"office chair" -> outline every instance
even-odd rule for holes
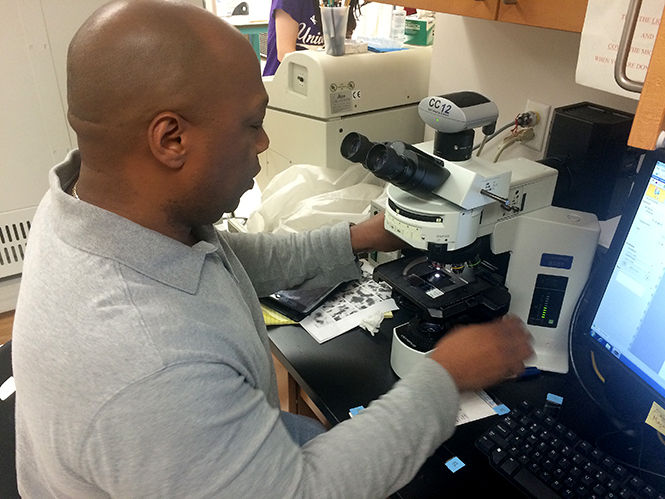
[[[15,458],[15,416],[14,412],[15,404],[15,393],[13,393],[0,402],[0,497],[5,498],[18,498]],[[7,387],[6,382],[12,375],[11,344],[11,340],[0,346],[0,393],[4,398],[5,392],[2,388]]]

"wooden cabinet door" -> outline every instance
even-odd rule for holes
[[[500,0],[440,0],[435,1],[441,12],[485,19],[495,20],[496,18]]]
[[[381,0],[381,2],[391,4],[471,17],[515,23],[570,31],[581,32],[586,12],[587,0]]]
[[[629,145],[640,149],[651,150],[655,149],[660,134],[665,128],[665,33],[664,22],[661,22],[651,56],[643,88],[640,97],[628,142]],[[661,19],[665,20],[665,10]]]
[[[381,3],[385,3],[433,11],[437,12],[454,14],[486,19],[495,20],[497,15],[498,8],[500,0],[381,0]]]
[[[500,0],[497,19],[501,21],[562,30],[576,32],[581,32],[586,12],[587,0]]]

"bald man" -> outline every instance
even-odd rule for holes
[[[77,135],[79,147],[49,173],[50,189],[40,204],[31,230],[13,333],[14,372],[16,383],[17,468],[20,493],[25,497],[385,497],[409,482],[423,462],[454,430],[459,391],[483,387],[520,371],[531,352],[528,333],[517,319],[461,329],[444,337],[432,356],[358,416],[325,432],[311,421],[280,412],[268,341],[257,296],[304,282],[312,285],[360,277],[353,253],[371,248],[389,250],[400,244],[384,230],[381,216],[350,228],[343,224],[295,235],[233,234],[217,232],[211,224],[235,207],[259,170],[257,155],[269,146],[262,125],[267,101],[253,49],[235,29],[201,9],[183,4],[152,0],[115,1],[94,13],[73,37],[68,54],[68,118]]]

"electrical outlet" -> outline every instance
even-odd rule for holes
[[[525,108],[525,112],[532,111],[538,113],[538,122],[533,126],[534,138],[524,143],[525,146],[537,151],[543,152],[546,136],[549,132],[549,127],[551,116],[552,106],[534,101],[529,98]]]

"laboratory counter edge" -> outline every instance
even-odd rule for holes
[[[333,426],[349,418],[349,410],[359,406],[365,407],[385,393],[399,380],[390,367],[390,353],[393,327],[401,323],[398,316],[392,320],[384,320],[379,332],[373,336],[359,327],[320,345],[301,326],[275,326],[268,329],[273,354],[284,366],[294,381]],[[459,425],[450,439],[442,444],[424,464],[411,482],[391,497],[399,498],[458,497],[472,493],[493,494],[502,493],[520,496],[521,492],[491,467],[487,457],[476,448],[475,441],[500,420],[498,415]],[[527,379],[506,381],[485,391],[498,403],[518,410],[526,400],[534,409],[544,409],[556,419],[592,444],[601,448],[605,446],[623,445],[616,427],[584,391],[575,375],[571,371],[566,375],[545,372]],[[553,406],[546,401],[549,394],[563,398],[562,404]],[[449,467],[451,458],[458,465]]]

